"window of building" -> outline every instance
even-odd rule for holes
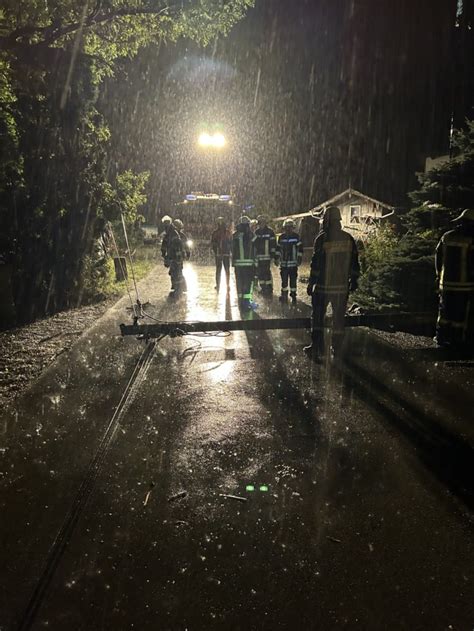
[[[359,205],[351,205],[350,208],[350,223],[360,223],[361,206]]]

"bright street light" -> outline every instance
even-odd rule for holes
[[[226,144],[226,140],[223,134],[219,132],[212,134],[212,135],[206,132],[204,132],[199,135],[198,142],[201,147],[223,148]]]

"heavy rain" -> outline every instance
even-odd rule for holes
[[[0,630],[202,630],[405,629],[466,631],[473,629],[474,269],[474,0],[181,0],[0,0]]]

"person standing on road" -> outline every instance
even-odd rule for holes
[[[335,354],[339,351],[344,333],[344,323],[349,291],[354,291],[357,287],[360,270],[356,243],[352,236],[341,228],[341,215],[340,210],[336,205],[327,208],[324,214],[322,230],[315,240],[309,281],[306,292],[312,297],[312,343],[303,350],[317,361],[324,352],[324,319],[328,304],[331,303],[333,316],[333,332],[332,347]]]
[[[255,231],[253,239],[256,265],[256,277],[259,284],[261,292],[263,296],[271,296],[273,293],[273,284],[271,268],[271,261],[276,259],[276,237],[274,232],[268,225],[268,221],[266,215],[258,215],[258,227]]]
[[[172,224],[172,218],[166,214],[161,220],[163,229],[162,235],[161,248],[161,255],[163,259],[166,259],[168,244],[167,231],[167,227]]]
[[[253,243],[253,235],[251,229],[249,217],[244,215],[239,220],[232,238],[232,264],[234,268],[237,288],[239,307],[245,310],[249,310],[251,305],[255,272],[255,261]]]
[[[474,349],[474,209],[466,209],[454,220],[455,228],[443,234],[437,246],[435,260],[436,272],[439,289],[439,309],[436,332],[436,341],[441,346],[448,346],[459,349],[463,348]]]
[[[227,226],[223,217],[217,217],[217,227],[211,235],[211,247],[215,256],[216,276],[216,282],[215,289],[218,291],[220,287],[221,274],[223,266],[225,272],[227,288],[228,293],[230,290],[230,261],[232,245],[232,236]]]
[[[299,236],[295,229],[295,224],[293,219],[287,218],[283,224],[284,232],[279,236],[276,250],[275,265],[280,266],[281,284],[281,291],[280,302],[288,302],[288,282],[290,287],[290,294],[293,304],[296,304],[298,268],[301,264],[303,257],[303,246]]]
[[[177,293],[184,289],[183,264],[183,248],[180,236],[173,225],[171,218],[165,216],[163,220],[165,231],[161,250],[164,261],[164,266],[169,269],[169,273],[171,280],[171,290]]]
[[[183,231],[184,225],[180,219],[176,219],[173,223],[175,228],[178,233],[181,240],[183,252],[183,257],[185,260],[189,260],[191,255],[190,242],[187,236]]]

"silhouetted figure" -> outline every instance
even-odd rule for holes
[[[216,282],[215,289],[219,290],[220,285],[222,268],[224,268],[228,292],[230,288],[230,263],[232,244],[232,236],[227,226],[223,217],[217,217],[217,227],[211,235],[211,247],[215,256],[216,276]]]
[[[165,233],[163,238],[161,251],[164,259],[164,266],[169,268],[169,273],[171,280],[171,290],[177,293],[184,289],[183,264],[184,253],[181,239],[171,220],[166,221],[171,218],[167,216],[162,220],[165,228]]]
[[[472,350],[474,346],[474,209],[465,209],[454,221],[455,225],[454,229],[443,234],[437,246],[435,259],[437,279],[439,287],[439,310],[436,334],[436,340],[439,345],[460,349],[467,349]]]
[[[360,270],[359,266],[357,246],[352,236],[341,229],[341,214],[338,206],[327,207],[324,216],[322,230],[315,240],[311,266],[310,278],[307,289],[308,295],[312,296],[312,344],[303,350],[317,361],[324,351],[324,320],[328,304],[332,306],[333,332],[332,347],[336,355],[341,345],[344,332],[344,322],[349,292],[357,289],[358,278]]]

